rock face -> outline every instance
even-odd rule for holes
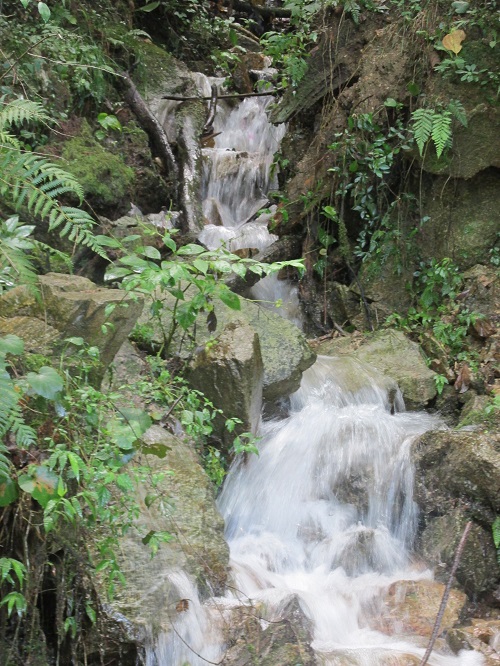
[[[152,475],[164,474],[156,487],[138,489],[138,498],[140,502],[140,513],[132,529],[120,541],[120,564],[128,583],[116,598],[116,607],[127,619],[140,627],[152,627],[156,630],[170,631],[172,609],[181,596],[175,582],[175,573],[182,569],[194,578],[202,592],[207,593],[209,589],[217,594],[223,590],[227,575],[229,552],[223,537],[224,524],[215,506],[211,483],[203,470],[191,445],[168,433],[159,426],[152,426],[142,437],[147,447],[164,447],[165,457],[161,458],[153,455],[143,455],[139,461],[141,465],[148,465]],[[143,538],[151,531],[167,531],[174,536],[170,543],[161,545],[156,556],[152,559],[149,547],[143,543]],[[145,498],[152,493],[159,499],[151,504]]]
[[[262,404],[262,392],[264,371],[258,335],[254,329],[247,324],[235,321],[229,324],[213,344],[202,349],[197,353],[191,365],[188,378],[191,385],[202,392],[227,417],[238,417],[242,422],[231,435],[224,427],[224,417],[218,416],[214,422],[215,432],[228,447],[236,434],[243,432],[257,432]]]
[[[447,640],[451,648],[456,652],[458,652],[463,649],[472,649],[484,655],[485,659],[485,666],[498,666],[500,663],[500,620],[487,620],[473,619],[471,625],[450,630],[447,636]]]
[[[142,310],[143,300],[115,290],[100,288],[86,278],[61,274],[50,273],[39,277],[41,297],[38,301],[26,287],[18,287],[4,294],[0,299],[0,336],[11,332],[23,338],[28,351],[50,355],[64,346],[64,340],[69,337],[82,337],[86,343],[99,349],[101,361],[105,369],[111,362],[120,347],[132,329]],[[104,334],[102,326],[107,329]],[[108,312],[111,305],[114,309]]]
[[[402,580],[392,584],[388,589],[378,616],[376,628],[390,635],[409,635],[430,638],[443,594],[445,585],[431,580],[409,581]],[[466,595],[458,590],[452,589],[450,595],[441,624],[441,633],[446,632],[457,622],[461,611],[467,600]]]
[[[428,188],[423,204],[423,210],[431,219],[425,224],[424,231],[419,241],[424,259],[450,257],[463,269],[467,269],[483,259],[495,244],[500,223],[500,175],[497,169],[489,169],[468,180],[451,179],[444,176],[433,179],[432,184]]]
[[[446,579],[455,551],[466,523],[472,518],[479,522],[474,523],[463,552],[456,578],[468,594],[477,596],[491,589],[497,583],[500,573],[496,561],[496,551],[489,527],[500,510],[500,435],[491,433],[456,431],[437,431],[424,434],[412,445],[412,457],[416,467],[415,484],[415,499],[422,511],[424,527],[420,539],[420,546],[423,556],[436,567],[436,577]]]
[[[223,661],[223,666],[244,666],[257,663],[261,666],[296,666],[300,664],[304,666],[314,666],[317,662],[310,646],[312,639],[312,629],[309,621],[300,607],[296,596],[292,595],[286,602],[278,617],[272,619],[272,623],[263,629],[262,622],[257,609],[242,607],[231,612],[230,633],[227,639],[230,646]]]
[[[428,369],[417,344],[408,339],[401,331],[384,330],[361,338],[339,338],[325,341],[314,347],[317,353],[329,356],[337,356],[350,355],[362,362],[370,365],[379,370],[381,374],[388,376],[397,381],[403,394],[407,408],[414,409],[424,407],[436,394],[436,388],[434,380],[435,373]]]
[[[241,298],[241,310],[232,310],[221,302],[214,303],[214,311],[217,321],[216,338],[230,322],[243,321],[258,333],[264,369],[263,390],[263,398],[270,401],[293,392],[299,388],[302,372],[314,363],[316,356],[297,327],[271,312],[264,310],[254,303]],[[151,316],[146,308],[138,323],[152,328],[152,343],[160,347],[163,342],[163,336],[157,321]],[[161,317],[162,330],[169,331],[171,324],[171,312],[174,305],[173,297],[163,294],[158,297],[163,300],[164,306]],[[178,352],[186,358],[190,350],[182,343],[183,337],[178,331],[172,343],[171,352]],[[203,345],[213,336],[200,325],[196,332],[196,345]]]

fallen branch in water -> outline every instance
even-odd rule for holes
[[[447,584],[445,588],[439,609],[436,618],[432,634],[426,651],[419,666],[425,666],[432,652],[433,647],[438,635],[442,619],[445,611],[452,585],[453,579],[456,573],[465,544],[472,525],[470,520],[465,527],[460,541],[457,548]]]
[[[239,93],[219,95],[218,94],[217,99],[235,99],[249,97],[269,96],[282,91],[282,88],[278,88],[269,91],[249,93]],[[160,98],[173,101],[186,101],[211,100],[213,96],[189,96],[169,95],[165,95]]]

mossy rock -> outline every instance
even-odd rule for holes
[[[419,245],[424,259],[451,257],[463,271],[483,261],[496,242],[500,221],[500,174],[497,169],[487,169],[469,180],[455,179],[444,177],[435,178],[426,191],[423,203],[423,211],[430,218],[425,227],[425,232],[420,237]]]
[[[84,189],[85,194],[92,206],[102,210],[118,207],[129,194],[134,177],[134,172],[132,168],[126,166],[124,158],[109,151],[95,139],[87,122],[83,121],[80,134],[65,142],[62,152],[66,169],[76,177]]]

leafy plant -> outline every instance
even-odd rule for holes
[[[447,107],[439,111],[435,109],[425,108],[416,109],[412,114],[412,123],[414,136],[421,156],[425,147],[431,139],[435,148],[437,157],[440,158],[444,151],[451,146],[452,140],[452,121],[454,116],[463,126],[467,127],[467,118],[462,104],[456,100],[451,100]]]
[[[106,256],[91,231],[94,222],[89,214],[77,208],[61,204],[58,199],[63,195],[70,195],[77,198],[81,203],[83,199],[83,190],[74,177],[47,159],[31,153],[22,151],[18,140],[11,131],[12,125],[20,125],[25,122],[36,121],[49,122],[51,119],[39,103],[21,99],[17,99],[9,102],[0,102],[0,195],[4,196],[4,201],[16,210],[25,209],[33,215],[49,221],[49,230],[57,230],[62,237],[67,236],[69,240],[89,247],[102,256]],[[8,244],[4,233],[3,250],[10,246],[12,259],[20,258],[19,251],[31,249],[25,245],[30,243],[26,227],[20,227],[12,219],[5,228],[11,238]],[[10,264],[13,270],[29,276],[29,262],[24,261],[17,269]],[[4,266],[9,263],[9,257],[4,255],[1,261]],[[25,234],[23,243],[20,235]],[[13,253],[14,247],[18,252]]]
[[[110,266],[106,272],[106,281],[119,281],[121,286],[128,291],[136,291],[153,296],[151,311],[163,335],[161,354],[168,354],[175,334],[179,327],[186,332],[195,325],[199,315],[203,313],[213,320],[213,300],[218,299],[233,310],[240,310],[240,298],[227,287],[222,278],[233,273],[243,278],[248,271],[264,276],[280,270],[287,265],[303,271],[303,261],[297,260],[267,264],[258,262],[252,259],[243,259],[224,249],[208,251],[198,244],[189,244],[178,247],[173,237],[174,230],[166,230],[161,236],[161,244],[171,255],[165,259],[157,248],[149,245],[136,247],[132,252],[127,251],[126,243],[138,241],[139,236],[134,235],[120,241],[107,237],[97,237],[100,243],[123,253],[116,265]],[[170,325],[168,330],[164,330],[161,317],[164,308],[170,309]],[[170,305],[160,297],[163,292],[173,298]]]
[[[494,521],[492,525],[492,531],[494,543],[497,550],[497,558],[500,565],[500,516],[497,516]]]

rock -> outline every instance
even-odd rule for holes
[[[424,214],[431,218],[426,223],[418,242],[424,259],[435,258],[439,260],[449,256],[462,270],[467,269],[482,261],[496,242],[500,221],[500,172],[495,169],[489,169],[466,181],[444,177],[436,177],[427,187],[422,206]]]
[[[97,287],[94,283],[86,278],[61,274],[50,273],[39,277],[41,297],[38,301],[25,286],[16,287],[0,297],[0,335],[14,332],[25,340],[27,350],[44,354],[59,351],[65,346],[64,340],[69,337],[81,337],[88,345],[97,347],[103,368],[97,375],[102,378],[102,372],[110,364],[118,350],[132,329],[142,310],[143,304],[142,299],[133,297],[125,292]],[[114,306],[112,312],[108,311],[109,306]],[[101,330],[104,325],[107,331]]]
[[[485,666],[498,666],[500,663],[500,620],[494,620],[472,619],[470,626],[462,626],[450,630],[447,635],[447,640],[451,648],[456,652],[464,649],[473,650],[484,655],[485,659]]]
[[[390,330],[384,330],[359,338],[346,337],[327,340],[315,345],[314,348],[317,353],[329,356],[336,356],[351,355],[363,363],[371,365],[384,375],[396,380],[403,394],[407,408],[416,409],[423,407],[436,396],[436,388],[434,380],[435,373],[428,369],[417,344],[408,339],[402,332]]]
[[[196,580],[204,593],[210,590],[217,594],[221,593],[226,581],[229,556],[228,547],[223,537],[224,523],[216,508],[211,484],[190,444],[170,434],[158,426],[152,426],[142,437],[145,446],[163,449],[164,459],[153,455],[141,455],[138,463],[149,467],[151,476],[163,475],[154,486],[137,488],[137,495],[140,505],[140,513],[132,528],[120,540],[119,562],[128,583],[117,595],[113,606],[137,627],[153,627],[167,632],[171,630],[171,616],[180,597],[174,574],[180,570],[186,571]],[[152,559],[150,549],[143,542],[143,538],[152,531],[167,531],[175,537],[171,542],[160,546],[157,554]],[[152,493],[158,499],[152,503],[145,498]]]
[[[202,392],[217,408],[222,410],[224,416],[218,415],[214,421],[214,431],[228,447],[236,436],[244,431],[256,434],[262,405],[262,392],[264,371],[258,334],[251,326],[242,322],[235,321],[228,324],[213,344],[208,345],[200,350],[192,361],[188,375],[188,381],[194,388]],[[229,433],[224,426],[225,419],[229,417],[238,417],[243,423],[237,426],[233,433]]]
[[[223,666],[245,666],[256,663],[260,666],[314,666],[317,662],[313,651],[310,646],[312,639],[312,629],[311,624],[301,608],[296,595],[291,595],[285,602],[284,606],[268,625],[265,621],[265,609],[253,609],[245,606],[233,610],[228,624],[229,630],[228,642],[230,646],[223,661]],[[261,618],[259,610],[263,610],[264,622]]]
[[[294,392],[299,388],[302,372],[313,364],[316,357],[304,337],[294,325],[273,313],[263,309],[253,302],[240,298],[241,310],[234,310],[219,301],[214,302],[214,311],[217,322],[215,337],[231,322],[236,320],[245,322],[258,333],[264,369],[263,392],[264,399],[271,401]],[[151,326],[152,342],[160,348],[164,339],[156,319],[152,317],[147,307],[139,320],[140,325]],[[158,296],[164,304],[161,316],[162,328],[166,331],[170,331],[171,321],[171,311],[174,305],[173,297],[164,293]],[[177,331],[174,337],[170,352],[179,352],[184,357],[188,356],[190,351],[183,342],[184,335]],[[196,330],[196,344],[203,345],[213,337],[200,323]],[[187,298],[193,291],[185,293]]]
[[[473,524],[468,536],[460,561],[456,576],[457,580],[466,592],[473,598],[491,589],[499,579],[500,574],[496,561],[496,554],[490,530],[486,531],[479,524]],[[421,534],[421,553],[428,562],[435,567],[435,573],[437,580],[447,581],[449,574],[456,550],[466,524],[469,518],[463,510],[456,509],[448,514],[435,518],[428,519],[428,525]]]
[[[476,517],[486,522],[493,522],[495,515],[500,513],[500,437],[499,433],[444,430],[425,433],[412,444],[412,458],[416,468],[415,489],[415,499],[426,513],[445,514],[453,508],[458,500],[469,506]]]
[[[445,585],[431,580],[422,580],[416,581],[402,580],[394,583],[389,587],[383,601],[375,628],[390,635],[407,636],[418,636],[426,638],[430,638],[444,591]],[[450,629],[458,620],[461,611],[467,600],[466,594],[458,590],[452,588],[440,628],[440,635]]]

